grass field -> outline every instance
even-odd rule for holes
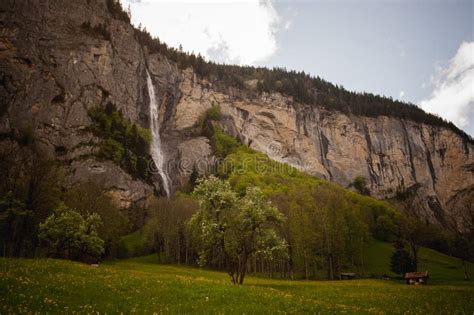
[[[47,313],[106,313],[239,313],[332,313],[336,312],[357,313],[447,313],[472,314],[474,310],[474,286],[469,282],[447,280],[449,274],[427,286],[407,286],[397,279],[389,281],[370,279],[346,281],[291,281],[249,277],[243,286],[232,286],[226,273],[203,270],[197,268],[157,264],[155,255],[104,263],[98,268],[78,263],[58,260],[36,259],[0,259],[0,314],[34,312]],[[438,264],[439,256],[428,253],[433,267]],[[456,261],[442,254],[448,267]]]

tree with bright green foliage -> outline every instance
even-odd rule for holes
[[[199,246],[199,265],[205,265],[209,263],[222,265],[231,277],[231,281],[235,284],[243,284],[247,269],[247,263],[252,256],[259,255],[268,259],[286,255],[286,242],[278,236],[274,228],[284,220],[282,214],[266,200],[262,192],[256,187],[247,188],[245,195],[240,198],[232,188],[229,183],[214,176],[204,179],[200,179],[193,193],[200,200],[200,209],[192,217],[189,222],[190,228]]]
[[[45,221],[39,225],[39,231],[38,235],[40,242],[48,249],[48,256],[59,257],[70,259],[80,259],[81,255],[86,255],[94,257],[98,257],[104,253],[104,241],[98,235],[97,230],[101,223],[101,219],[99,215],[94,213],[83,217],[77,212],[65,206],[62,202]]]

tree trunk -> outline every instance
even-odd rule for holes
[[[185,247],[185,263],[187,266],[188,262],[189,248],[189,242],[187,237],[186,236]]]
[[[289,243],[289,249],[288,247],[289,253],[289,261],[288,259],[289,269],[290,279],[293,280],[294,278],[294,268],[293,253],[293,249],[291,243]]]
[[[306,252],[306,248],[304,248],[303,251],[304,264],[305,272],[305,280],[308,280],[308,261]]]
[[[244,280],[245,274],[245,272],[244,272],[240,274],[239,280],[239,284],[242,285]]]
[[[328,257],[328,262],[329,274],[329,278],[332,280],[334,280],[334,274],[333,263],[333,259],[331,254],[329,254]]]
[[[413,263],[414,271],[417,271],[418,255],[418,249],[419,249],[416,244],[413,243],[411,246],[412,250],[413,259]]]
[[[466,261],[464,260],[462,260],[462,262],[464,270],[464,279],[465,281],[469,281],[470,279],[467,268]]]
[[[181,239],[179,231],[177,234],[177,260],[179,266],[181,263]]]
[[[234,284],[238,283],[237,282],[237,277],[235,272],[234,271],[230,271],[229,274],[231,278],[231,282]]]

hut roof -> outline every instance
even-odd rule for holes
[[[406,279],[410,279],[423,278],[428,277],[428,271],[424,271],[426,272],[410,272],[406,273],[404,278]]]

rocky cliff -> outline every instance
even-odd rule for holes
[[[174,125],[175,130],[184,130],[195,124],[202,113],[217,103],[228,118],[224,126],[229,133],[237,137],[254,149],[265,153],[276,160],[287,163],[309,173],[338,183],[348,187],[358,175],[366,179],[371,194],[379,198],[389,198],[404,192],[411,191],[417,196],[411,209],[430,221],[452,226],[464,230],[469,228],[472,223],[474,188],[474,146],[451,130],[385,116],[374,118],[350,115],[296,103],[291,99],[278,94],[264,94],[257,98],[241,99],[205,88],[191,71],[186,71],[181,88],[183,95],[177,104]]]
[[[374,118],[345,114],[295,102],[292,98],[276,93],[246,93],[236,88],[218,89],[212,83],[198,77],[192,69],[180,70],[176,64],[160,54],[148,54],[146,47],[141,47],[132,26],[112,14],[107,0],[50,1],[5,0],[0,3],[0,135],[14,135],[30,128],[43,155],[61,160],[68,174],[70,183],[93,177],[99,178],[106,183],[111,195],[123,206],[143,201],[159,187],[134,179],[113,162],[100,160],[96,156],[98,139],[87,129],[91,122],[88,109],[112,102],[132,122],[149,128],[149,98],[146,80],[147,69],[151,76],[160,110],[161,139],[168,172],[175,189],[187,184],[192,171],[215,163],[208,139],[196,135],[193,131],[203,113],[213,106],[220,106],[224,118],[220,124],[225,130],[256,150],[266,153],[272,158],[292,165],[311,174],[348,186],[358,176],[364,177],[372,195],[381,198],[390,198],[401,192],[412,191],[416,196],[416,212],[428,220],[462,230],[472,227],[474,195],[474,144],[449,129],[385,116]],[[18,146],[10,137],[2,136],[2,149],[14,150]],[[245,83],[250,90],[256,83],[250,81]]]

